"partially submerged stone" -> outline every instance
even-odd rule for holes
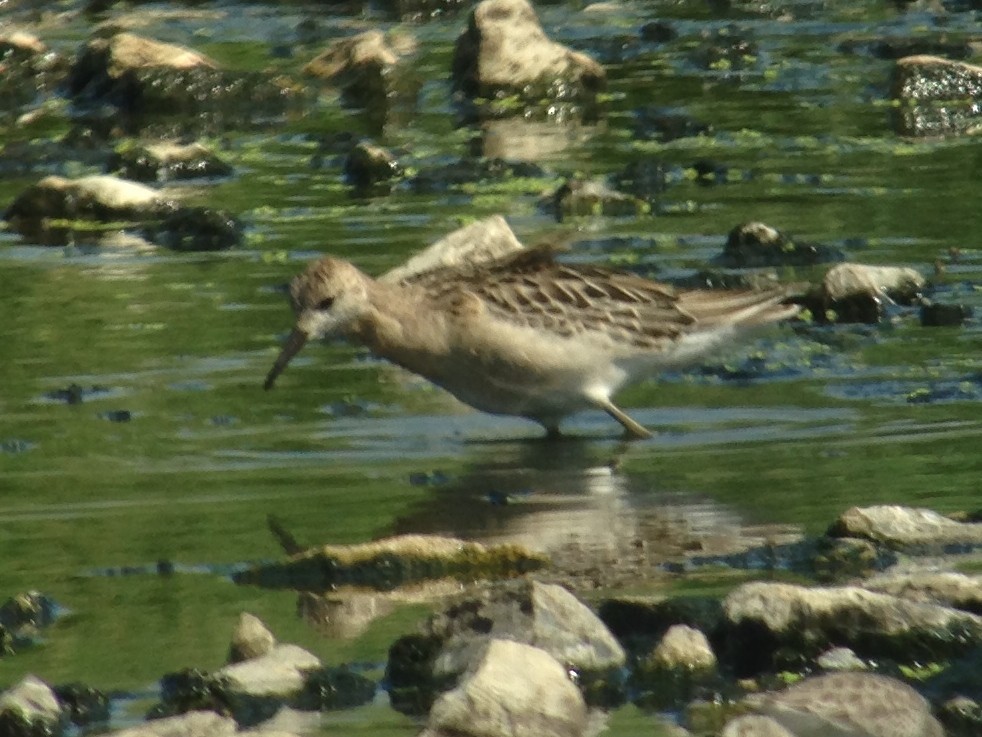
[[[585,734],[587,724],[587,707],[580,692],[570,680],[566,669],[545,651],[529,645],[509,640],[491,639],[486,643],[465,674],[457,688],[440,696],[433,705],[422,737],[575,737]]]
[[[208,177],[229,176],[232,172],[232,168],[212,151],[201,143],[180,144],[175,142],[161,141],[161,142],[131,145],[118,148],[109,164],[109,169],[116,172],[122,177],[138,181],[164,181]]]
[[[931,136],[977,132],[982,126],[982,113],[978,104],[982,96],[982,66],[929,55],[916,55],[899,59],[894,67],[891,83],[891,95],[901,103],[895,115],[895,127],[898,134],[912,136]]]
[[[381,103],[388,95],[396,92],[397,71],[401,65],[405,65],[416,49],[415,40],[406,34],[392,33],[387,35],[377,30],[372,30],[335,41],[302,69],[304,73],[340,87],[347,103],[364,106]]]
[[[750,696],[744,701],[753,709],[775,720],[795,735],[855,735],[865,737],[944,737],[944,730],[932,714],[928,701],[911,687],[896,679],[876,674],[860,673],[836,673],[806,679],[782,691]]]
[[[832,267],[826,272],[820,288],[808,304],[817,320],[823,322],[834,316],[834,321],[840,323],[860,322],[865,323],[877,323],[884,317],[885,303],[911,304],[918,296],[926,283],[925,278],[915,269],[908,267],[881,266],[853,263],[842,263]]]
[[[27,675],[23,679],[0,694],[0,734],[9,735],[13,737],[57,734],[61,732],[65,718],[64,711],[53,690],[42,680],[32,675]]]
[[[542,28],[531,4],[526,0],[482,0],[471,12],[467,28],[457,39],[452,66],[452,75],[455,86],[470,98],[494,99],[512,95],[519,97],[526,102],[537,103],[544,99],[556,101],[592,101],[606,84],[606,72],[601,65],[588,56],[549,39]]]
[[[716,656],[706,636],[700,631],[686,625],[678,624],[670,627],[649,656],[648,661],[651,666],[660,668],[693,671],[712,670],[717,666]]]
[[[910,299],[925,286],[926,280],[917,270],[909,267],[877,266],[854,263],[843,263],[835,266],[828,270],[823,279],[823,289],[829,300],[837,301],[861,295],[869,295],[876,296],[884,294],[894,299]]]
[[[653,650],[645,657],[640,660],[634,671],[633,689],[638,695],[634,701],[640,705],[662,709],[678,708],[688,701],[697,689],[711,683],[717,679],[717,659],[706,635],[696,629],[683,624],[675,624],[668,629]]]
[[[291,557],[285,562],[260,565],[235,575],[236,582],[275,588],[289,588],[310,591],[325,591],[341,585],[360,586],[384,590],[417,580],[451,577],[479,578],[517,575],[543,567],[548,562],[545,556],[517,545],[484,545],[454,538],[424,535],[404,535],[356,545],[328,545],[313,548]]]
[[[975,546],[982,545],[982,523],[971,523],[959,522],[928,509],[906,507],[895,505],[879,505],[867,507],[853,507],[846,511],[831,525],[828,534],[835,537],[855,537],[869,540],[896,550],[907,550],[916,552],[941,551],[948,547]]]
[[[150,713],[156,717],[169,716],[199,709],[211,709],[229,714],[241,725],[253,725],[269,719],[285,705],[293,704],[302,698],[311,675],[322,668],[321,662],[316,656],[296,645],[277,642],[267,631],[268,637],[259,637],[265,642],[251,649],[262,652],[254,657],[238,659],[211,673],[192,669],[166,675],[161,680],[161,702]],[[256,632],[265,628],[261,621],[247,614],[244,626],[241,620],[229,651],[242,655],[242,627],[250,631],[246,639],[254,640]]]
[[[144,185],[109,175],[95,175],[74,179],[51,175],[45,177],[22,193],[7,210],[7,216],[64,218],[84,216],[88,215],[100,219],[113,219],[140,216],[154,211],[164,200],[158,191]]]
[[[50,175],[24,190],[7,209],[4,216],[13,229],[23,233],[30,232],[44,220],[91,220],[104,222],[142,220],[160,215],[168,201],[156,190],[139,183],[108,175],[96,175],[73,179]]]
[[[715,260],[721,265],[731,268],[756,268],[768,266],[808,266],[817,264],[844,260],[844,255],[839,249],[823,245],[796,241],[775,228],[764,223],[755,221],[741,224],[733,228],[729,233],[722,254]]]
[[[299,97],[295,89],[260,73],[222,70],[213,59],[188,48],[125,32],[107,38],[97,37],[88,41],[78,54],[67,83],[69,96],[77,103],[111,104],[125,115],[118,122],[133,128],[166,127],[166,118],[200,116],[194,122],[202,127],[212,123],[240,127],[252,120],[282,115],[290,104]]]
[[[585,180],[581,179],[570,179],[562,184],[556,191],[546,197],[543,204],[554,213],[558,222],[568,217],[585,216],[636,216],[642,214],[646,207],[645,203],[631,195],[615,189],[602,179]]]
[[[478,587],[462,595],[427,620],[418,634],[401,637],[391,648],[386,672],[394,708],[411,713],[425,711],[436,692],[455,682],[479,658],[490,639],[505,639],[525,643],[544,650],[569,669],[577,671],[580,684],[588,694],[605,696],[619,689],[619,673],[627,659],[623,648],[594,613],[567,590],[559,586],[533,581],[524,580]]]
[[[902,662],[943,659],[973,644],[982,644],[982,617],[937,604],[916,602],[854,586],[830,587],[808,587],[782,583],[752,582],[738,587],[725,598],[723,607],[726,620],[723,629],[731,661],[752,672],[772,667],[774,657],[779,651],[796,653],[800,656],[813,657],[835,644],[847,646],[863,657],[889,657]]]
[[[457,268],[469,264],[486,262],[512,254],[524,248],[504,218],[499,215],[493,215],[457,229],[410,258],[402,265],[391,270],[382,276],[380,280],[394,283],[442,268]]]
[[[359,190],[366,190],[376,185],[382,185],[401,175],[402,169],[395,156],[383,147],[365,141],[361,141],[353,148],[345,160],[344,169],[345,177],[349,183]]]

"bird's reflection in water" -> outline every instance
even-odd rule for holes
[[[535,577],[561,583],[581,594],[597,589],[634,591],[657,588],[668,575],[661,564],[690,555],[724,555],[767,544],[788,531],[746,527],[736,513],[707,497],[658,487],[656,478],[627,474],[623,469],[626,453],[645,452],[643,447],[624,445],[612,449],[609,443],[570,439],[555,441],[485,443],[471,448],[474,458],[467,471],[454,478],[435,471],[417,481],[431,487],[432,495],[410,515],[398,519],[386,534],[427,534],[451,536],[488,544],[516,543],[549,555],[553,565]],[[373,619],[390,611],[397,603],[431,601],[461,590],[460,581],[437,581],[388,592],[333,592],[327,595],[302,595],[300,613],[328,635],[348,637],[361,633]]]

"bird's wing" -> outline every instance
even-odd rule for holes
[[[673,288],[634,275],[593,266],[559,264],[554,257],[554,248],[538,247],[524,250],[495,261],[436,274],[428,274],[416,281],[433,299],[451,309],[455,303],[477,298],[493,316],[516,325],[549,331],[567,337],[589,331],[602,331],[612,339],[641,346],[654,346],[676,338],[695,322],[695,318],[680,307],[679,296]]]

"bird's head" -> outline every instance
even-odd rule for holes
[[[350,326],[363,315],[368,305],[367,296],[367,277],[348,262],[330,258],[323,258],[309,265],[305,271],[295,277],[290,284],[290,298],[296,318],[295,325],[267,376],[264,385],[265,390],[271,389],[277,377],[309,340],[345,334]]]

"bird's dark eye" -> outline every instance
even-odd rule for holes
[[[331,308],[334,302],[334,297],[328,297],[321,300],[315,305],[318,310],[327,310]]]

